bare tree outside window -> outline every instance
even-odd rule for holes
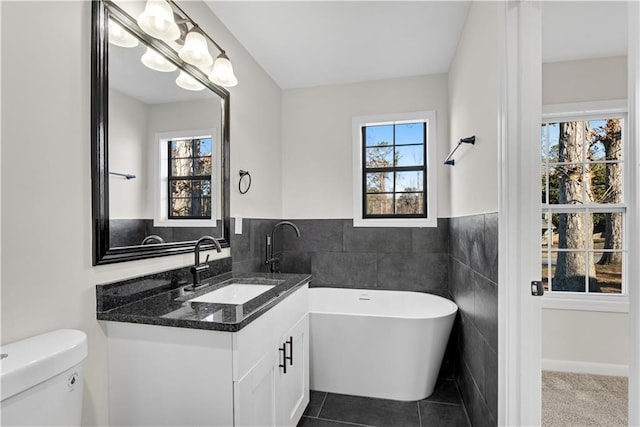
[[[194,139],[173,140],[168,142],[170,170],[168,179],[169,185],[169,218],[192,219],[211,219],[211,192],[212,170],[211,138],[198,138]]]
[[[551,284],[550,291],[601,293],[622,293],[623,232],[622,183],[623,179],[622,146],[622,120],[617,118],[549,123],[542,126],[542,177],[543,228],[542,232],[543,264],[543,278]]]
[[[426,126],[424,122],[411,123],[387,124],[366,126],[362,128],[364,161],[363,168],[364,198],[364,217],[426,217],[426,211],[424,175],[425,177]]]

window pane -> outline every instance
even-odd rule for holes
[[[623,265],[622,254],[621,252],[595,252],[594,257],[598,290],[603,293],[622,293],[622,269]]]
[[[544,148],[550,162],[559,162],[559,123],[551,123],[546,125],[546,129],[548,133],[548,148]]]
[[[407,172],[396,172],[396,192],[406,192],[423,191],[423,171],[411,171]]]
[[[592,179],[593,202],[598,203],[623,203],[623,198],[622,196],[623,192],[622,163],[592,163],[589,168]]]
[[[589,122],[590,141],[589,152],[589,160],[593,161],[610,160],[620,160],[623,158],[622,154],[622,119],[604,119],[602,120],[594,120]]]
[[[553,273],[552,269],[549,268],[549,265],[547,261],[548,259],[545,252],[542,257],[542,279],[545,291],[549,291],[549,280]]]
[[[587,240],[587,236],[591,236],[591,218],[587,218],[587,215],[583,213],[559,213],[558,218],[557,232],[558,234],[558,249],[586,249],[592,245]]]
[[[393,173],[388,173],[381,172],[377,173],[367,173],[366,176],[367,188],[366,193],[376,193],[393,192]]]
[[[568,163],[577,162],[582,162],[584,159],[584,152],[585,148],[588,143],[588,122],[580,121],[574,121],[572,122],[561,122],[558,126],[558,158],[559,162],[564,162]]]
[[[551,248],[550,247],[555,244],[557,248],[557,240],[556,227],[551,220],[552,220],[552,214],[548,213],[543,213],[541,221],[541,240],[542,248],[545,249]]]
[[[393,194],[366,194],[366,215],[392,215],[394,207],[393,204]]]
[[[194,218],[192,217],[205,218],[210,218],[211,214],[211,199],[208,197],[202,197],[198,198],[176,198],[171,200],[172,217],[177,217]]]
[[[588,266],[586,252],[567,252],[561,251],[552,253],[552,264],[555,258],[555,267],[552,279],[552,291],[585,292],[585,278]],[[591,259],[591,265],[594,265]],[[592,279],[595,283],[595,278]]]
[[[393,146],[388,146],[382,145],[376,147],[370,148],[366,148],[366,162],[365,166],[368,168],[381,167],[393,167],[394,162],[393,158],[394,154]]]
[[[211,215],[211,182],[208,180],[177,180],[171,182],[171,208],[170,212],[171,216],[186,217],[198,217]]]
[[[407,123],[405,124],[397,124],[395,127],[395,145],[416,144],[424,144],[424,123]]]
[[[393,145],[393,125],[376,125],[372,126],[366,126],[365,134],[366,144],[367,147],[385,145]]]
[[[584,203],[584,194],[583,188],[584,178],[584,169],[582,165],[578,164],[562,164],[551,167],[549,173],[549,202],[555,204],[567,204]]]
[[[194,176],[194,163],[192,158],[178,158],[171,161],[172,167],[171,176],[181,177],[190,176]]]
[[[424,145],[407,145],[405,146],[395,146],[395,159],[396,166],[422,166],[424,163]]]
[[[194,160],[196,172],[196,175],[201,175],[199,176],[206,175],[211,175],[211,164],[212,164],[210,155],[207,157],[203,157],[195,158]]]
[[[545,165],[543,165],[541,171],[541,201],[544,205],[545,204],[549,203],[547,197],[548,199],[547,188],[547,169]]]
[[[623,217],[621,212],[614,212],[612,213],[603,213],[591,214],[594,226],[593,243],[593,247],[595,250],[593,257],[595,265],[597,285],[600,292],[613,293],[621,293],[623,258],[622,250],[623,244]]]
[[[593,225],[593,248],[597,249],[622,250],[623,244],[622,245],[623,234],[622,213],[618,212],[612,213],[601,213],[591,214]]]
[[[193,145],[192,140],[188,139],[189,140],[177,140],[171,141],[171,152],[172,150],[171,157],[176,158],[193,157]]]
[[[396,195],[396,214],[408,215],[411,214],[424,214],[424,200],[423,193],[403,193]]]
[[[199,153],[196,155],[203,156],[211,156],[212,152],[212,139],[210,138],[204,138],[199,140]]]

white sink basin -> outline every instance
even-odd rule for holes
[[[193,302],[216,303],[220,304],[234,304],[236,305],[243,304],[274,287],[274,285],[262,285],[250,284],[234,283],[202,295],[188,301]]]

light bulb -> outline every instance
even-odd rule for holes
[[[161,55],[153,49],[148,47],[146,51],[141,58],[141,62],[147,67],[156,71],[165,72],[171,72],[176,70],[177,68],[174,64],[168,61],[165,57]]]
[[[232,87],[237,85],[238,81],[233,72],[233,68],[231,63],[225,53],[221,53],[217,58],[214,64],[212,72],[209,76],[209,80],[218,85],[224,87]]]
[[[202,69],[209,66],[213,63],[213,59],[209,53],[207,43],[205,38],[200,31],[198,27],[194,27],[186,36],[184,44],[179,53],[180,58],[186,62]]]
[[[141,29],[151,36],[164,41],[174,41],[180,37],[180,30],[174,19],[173,11],[170,5],[164,0],[147,0],[144,11],[137,17],[137,22]]]
[[[187,90],[194,91],[199,91],[205,89],[205,86],[190,75],[184,71],[180,71],[180,73],[176,80],[176,84],[180,87]]]
[[[138,39],[136,38],[122,27],[122,26],[113,20],[109,19],[108,24],[108,34],[110,43],[121,47],[130,48],[136,47],[138,44]]]

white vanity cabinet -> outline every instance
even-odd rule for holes
[[[304,285],[238,332],[228,332],[115,322],[106,322],[108,334],[110,419],[112,425],[197,426],[296,426],[309,400],[308,286]]]
[[[309,347],[308,334],[309,330],[307,292],[306,287],[303,291],[298,291],[277,305],[278,310],[271,310],[263,315],[266,321],[252,323],[237,333],[234,342],[234,418],[237,426],[295,426],[309,401]]]

